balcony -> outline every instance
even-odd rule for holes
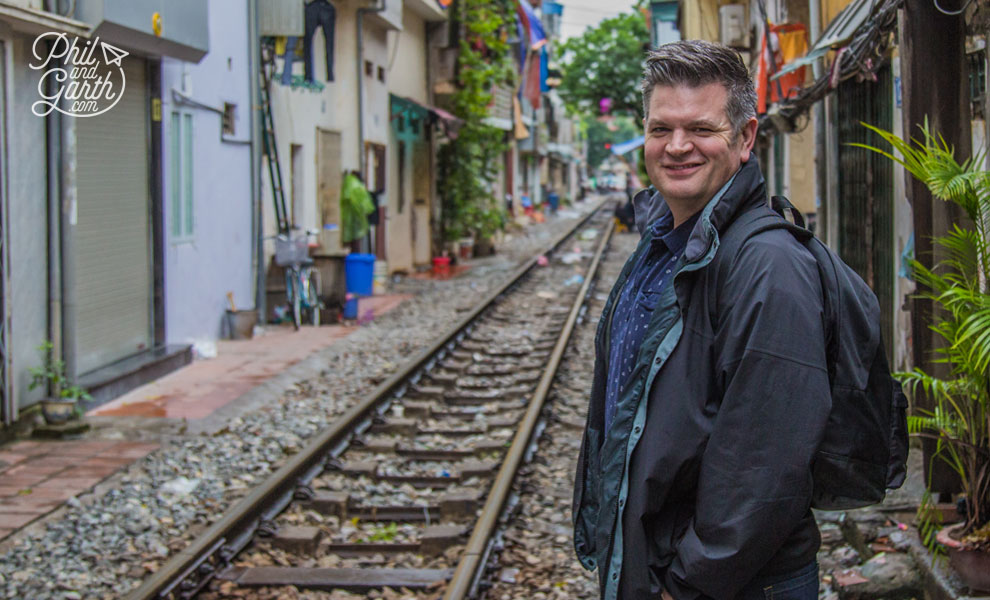
[[[203,0],[77,0],[75,17],[93,27],[93,36],[103,37],[109,42],[120,45],[131,51],[150,56],[167,56],[190,62],[198,62],[209,50],[208,15],[208,3]]]
[[[8,24],[16,31],[32,35],[36,35],[47,32],[61,32],[85,38],[90,36],[90,27],[85,23],[50,12],[43,10],[43,0],[0,0],[0,21]]]

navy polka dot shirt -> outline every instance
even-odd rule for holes
[[[652,235],[651,245],[631,271],[616,302],[612,317],[606,390],[605,419],[605,432],[609,428],[615,416],[618,400],[630,380],[641,344],[662,290],[671,279],[678,260],[683,252],[691,232],[700,215],[700,211],[674,229],[672,215],[669,211],[650,225],[649,229]]]

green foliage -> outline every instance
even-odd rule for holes
[[[69,381],[65,373],[65,362],[52,356],[54,348],[51,342],[45,340],[37,349],[41,358],[42,366],[29,368],[32,379],[29,385],[29,391],[42,386],[50,387],[52,397],[77,402],[81,399],[89,401],[91,397],[85,389]]]
[[[398,526],[396,522],[390,522],[385,525],[378,527],[370,533],[367,537],[360,539],[358,543],[388,542],[392,542],[396,539],[398,532]]]
[[[641,126],[632,118],[624,116],[616,116],[612,122],[613,132],[608,124],[590,116],[585,116],[583,120],[587,131],[588,167],[593,170],[611,155],[611,150],[605,148],[606,143],[616,144],[625,142],[642,134]]]
[[[504,132],[483,122],[489,114],[489,107],[493,100],[492,90],[497,85],[512,85],[514,72],[507,43],[502,33],[512,24],[511,4],[505,0],[459,0],[454,7],[451,21],[461,26],[460,51],[457,64],[457,89],[452,98],[452,113],[465,121],[456,138],[438,150],[439,191],[443,205],[443,230],[445,239],[452,240],[472,234],[488,238],[504,224],[502,204],[492,193],[501,154],[505,149]]]
[[[990,521],[990,288],[987,278],[990,273],[990,172],[980,168],[985,158],[983,152],[961,163],[955,159],[953,150],[942,137],[931,132],[927,122],[921,127],[922,139],[907,141],[889,132],[863,124],[890,144],[899,156],[868,145],[853,144],[884,155],[898,163],[926,185],[935,197],[958,205],[966,212],[970,223],[954,225],[948,233],[935,237],[933,241],[943,258],[930,268],[915,259],[911,264],[922,297],[930,299],[941,310],[935,311],[930,326],[944,341],[936,350],[936,361],[949,366],[948,378],[934,377],[920,368],[896,375],[914,395],[922,393],[932,401],[934,407],[931,411],[917,409],[908,424],[911,434],[936,440],[936,457],[945,462],[961,479],[967,510],[964,534]],[[932,531],[936,524],[929,493],[919,512],[922,533],[931,548],[935,543]]]
[[[612,112],[639,118],[643,117],[640,84],[645,53],[649,45],[649,34],[645,20],[641,14],[634,12],[603,20],[597,27],[587,29],[581,36],[569,39],[561,47],[563,78],[558,90],[572,112],[597,115],[599,111],[599,100],[605,97],[612,98]]]

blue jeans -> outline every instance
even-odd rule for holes
[[[759,577],[745,586],[736,597],[736,600],[817,600],[819,587],[818,561],[814,561],[807,566],[796,571],[779,575]]]
[[[293,70],[293,65],[295,58],[295,52],[299,38],[295,36],[287,36],[286,47],[284,57],[284,64],[281,82],[284,85],[288,86],[292,84]]]

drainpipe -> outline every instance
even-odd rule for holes
[[[258,21],[258,0],[247,0],[248,7],[248,54],[249,92],[251,105],[250,132],[250,165],[252,216],[251,220],[252,234],[252,266],[255,277],[255,308],[258,314],[258,323],[265,323],[266,313],[266,284],[263,239],[263,211],[260,180],[261,145],[259,141],[261,129],[260,120],[261,101],[259,76],[260,72],[260,35]]]
[[[77,144],[75,118],[60,117],[60,179],[61,208],[60,239],[61,261],[61,295],[62,319],[61,326],[63,358],[67,375],[71,380],[78,377],[77,361],[78,349],[76,341],[76,327],[77,305],[76,296],[75,227],[77,219],[76,150]]]
[[[60,139],[63,117],[59,111],[51,111],[46,118],[47,209],[48,244],[47,251],[48,281],[48,320],[47,337],[53,345],[52,354],[54,358],[62,358],[62,300],[61,243],[60,227],[62,222],[61,201],[61,146]],[[54,91],[52,79],[48,78],[46,92],[50,97]],[[53,10],[54,0],[49,0],[46,7],[49,12]]]
[[[437,187],[437,172],[435,167],[438,163],[437,156],[438,146],[437,137],[432,129],[429,129],[429,140],[430,163],[432,167],[430,175],[429,220],[430,242],[430,257],[442,255],[442,236],[439,229],[439,218],[437,213],[440,203],[436,193]],[[431,45],[431,41],[441,25],[435,22],[426,22],[426,33],[424,43],[427,95],[428,104],[434,107],[435,101]]]
[[[385,8],[385,0],[380,0],[378,6],[358,8],[356,21],[357,35],[356,69],[359,96],[358,109],[358,133],[359,171],[362,177],[366,179],[366,158],[364,148],[365,139],[364,106],[365,98],[363,72],[363,23],[364,15],[370,13],[381,13]]]
[[[48,336],[53,345],[52,358],[65,360],[65,372],[71,380],[77,377],[75,274],[74,245],[74,228],[77,216],[75,155],[76,151],[76,133],[74,119],[65,118],[60,111],[52,111],[46,118],[46,144],[48,215]],[[48,12],[59,14],[59,0],[46,0],[45,7]],[[50,78],[46,85],[53,86],[53,82]],[[55,92],[52,87],[47,93]]]
[[[829,163],[827,154],[826,135],[826,116],[825,103],[824,99],[814,104],[814,116],[815,120],[814,135],[816,184],[815,191],[819,216],[818,221],[818,235],[827,242],[829,241],[827,233],[829,220],[834,216],[829,212],[828,191]],[[821,34],[821,0],[809,0],[809,22],[811,39],[817,42]],[[819,80],[823,73],[822,58],[813,61],[812,68],[814,80]]]

